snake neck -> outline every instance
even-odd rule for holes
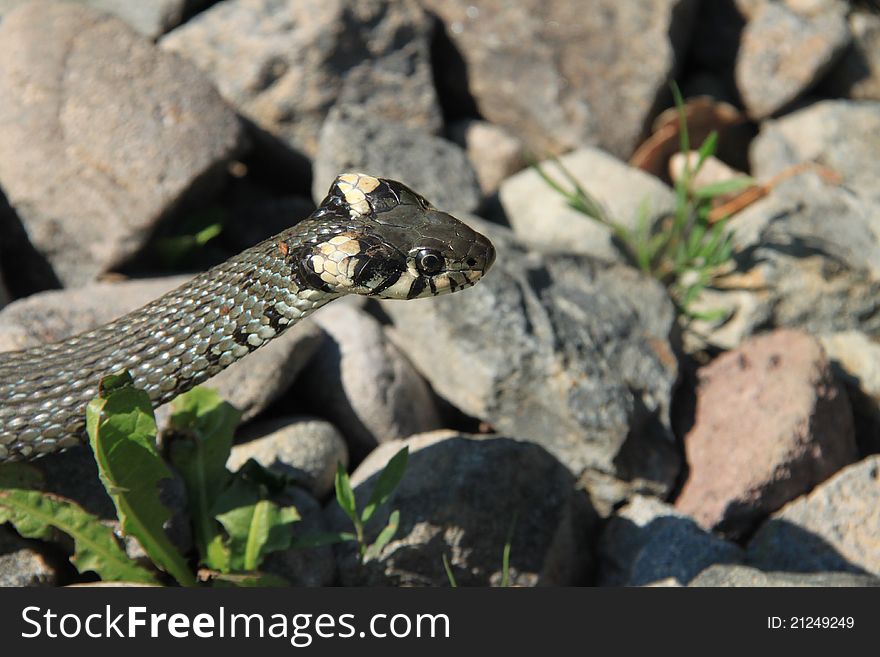
[[[338,295],[309,288],[299,282],[289,261],[287,250],[276,237],[239,254],[141,308],[101,327],[60,342],[0,355],[0,460],[14,460],[54,451],[78,443],[84,436],[86,404],[96,396],[101,377],[126,368],[133,376],[135,385],[145,390],[156,407],[207,379],[270,340]]]

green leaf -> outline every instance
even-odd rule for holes
[[[364,559],[375,558],[380,554],[382,550],[394,536],[399,526],[399,511],[395,510],[390,514],[388,523],[379,534],[373,544],[368,547],[364,553]]]
[[[706,160],[715,153],[717,145],[718,135],[717,131],[712,130],[710,133],[701,145],[698,151],[698,160],[692,172],[692,176],[696,176],[701,169]]]
[[[146,392],[133,387],[130,375],[126,373],[105,377],[99,387],[99,396],[88,404],[86,414],[88,435],[98,465],[100,477],[116,508],[122,530],[136,538],[156,565],[172,575],[181,585],[194,587],[197,583],[185,561],[164,533],[163,525],[170,517],[170,511],[160,503],[158,486],[160,481],[171,477],[171,473],[158,454],[155,444],[156,427],[150,400]]]
[[[680,139],[680,152],[687,154],[690,150],[690,144],[685,106],[685,104],[680,89],[674,79],[670,84],[673,96],[674,103],[679,115]],[[686,165],[686,171],[689,169]]]
[[[196,545],[202,560],[207,566],[224,572],[230,569],[230,556],[220,536],[220,529],[211,511],[214,502],[229,483],[231,475],[226,468],[235,431],[240,419],[240,412],[228,403],[222,401],[215,390],[198,387],[178,397],[173,403],[170,424],[172,431],[169,454],[171,461],[183,478],[186,487],[189,511],[193,520]]]
[[[457,588],[457,583],[448,560],[445,553],[442,556],[442,560],[445,572],[448,580],[452,588]]]
[[[372,516],[377,508],[387,502],[389,498],[403,477],[406,468],[408,457],[408,446],[405,446],[391,458],[382,471],[368,501],[361,514],[361,519],[365,524]]]
[[[704,311],[689,311],[688,313],[689,317],[707,322],[713,322],[726,320],[732,312],[730,309],[717,308]]]
[[[221,495],[217,502],[215,509],[217,519],[227,532],[232,570],[252,571],[258,568],[264,556],[271,552],[286,549],[291,545],[292,535],[289,525],[301,518],[294,506],[280,507],[268,500],[260,499],[260,491],[253,483],[237,477],[233,482]]]
[[[130,560],[118,543],[111,528],[73,502],[45,492],[12,488],[0,489],[0,523],[11,522],[23,537],[50,540],[53,528],[68,534],[74,541],[74,555],[69,559],[80,573],[93,570],[104,581],[158,584],[155,576],[149,571]]]
[[[357,514],[355,496],[350,484],[350,479],[341,462],[338,462],[335,480],[335,489],[337,501],[340,507],[357,527],[359,524],[359,519]]]
[[[692,192],[693,196],[698,199],[711,199],[720,196],[736,193],[753,186],[757,184],[754,178],[747,176],[739,176],[731,179],[707,184],[699,187]]]
[[[706,231],[706,226],[702,224],[695,225],[688,238],[687,243],[687,249],[686,249],[688,258],[694,258],[700,251],[702,245],[702,241]]]

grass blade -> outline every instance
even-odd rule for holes
[[[408,458],[408,446],[405,446],[392,457],[382,471],[368,501],[361,514],[361,520],[365,523],[371,518],[377,508],[386,503],[404,475]]]
[[[400,515],[397,509],[390,514],[388,523],[379,534],[373,544],[368,547],[364,554],[364,559],[373,558],[377,558],[381,551],[390,541],[396,533],[399,526]]]
[[[350,484],[350,479],[341,462],[338,462],[335,480],[335,491],[338,504],[355,525],[359,525],[359,519],[357,514],[355,496]]]
[[[451,588],[457,588],[457,583],[448,560],[445,553],[442,556],[442,560],[445,572]]]

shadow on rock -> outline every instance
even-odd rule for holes
[[[503,546],[510,539],[510,584],[515,585],[572,585],[588,583],[593,563],[593,548],[597,517],[585,492],[575,489],[575,478],[561,462],[540,446],[503,437],[480,437],[440,431],[383,444],[362,463],[351,479],[361,509],[387,460],[405,444],[411,450],[405,475],[386,507],[379,511],[367,530],[370,543],[395,509],[400,511],[400,525],[393,539],[376,558],[359,565],[353,544],[343,544],[336,550],[343,584],[448,586],[442,558],[446,556],[458,585],[496,585],[501,583]],[[335,530],[348,529],[348,521],[334,502],[326,510],[329,525]]]

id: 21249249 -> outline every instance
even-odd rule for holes
[[[855,625],[854,617],[850,616],[842,616],[838,617],[830,616],[794,616],[785,618],[777,616],[767,616],[767,625],[768,629],[853,629]]]

